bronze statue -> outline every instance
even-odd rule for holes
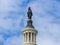
[[[30,7],[29,6],[27,14],[29,20],[30,19],[32,18],[32,12]]]
[[[35,27],[31,24],[33,23],[32,18],[32,11],[30,7],[28,8],[27,17],[28,17],[27,26],[25,27],[29,27],[33,28]]]

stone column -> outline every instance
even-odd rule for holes
[[[34,44],[35,42],[35,32],[33,36],[34,36],[33,40],[34,38]]]
[[[32,42],[32,31],[31,33],[31,44]]]
[[[26,34],[26,43],[27,41],[27,32]]]
[[[28,40],[27,40],[29,44],[29,32],[28,31],[27,38]]]
[[[25,38],[24,36],[25,39],[25,43],[26,41],[26,34],[25,32]]]
[[[36,42],[36,33],[35,35],[35,44]]]
[[[33,44],[35,41],[35,36],[33,32]]]

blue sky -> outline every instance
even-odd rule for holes
[[[37,45],[60,45],[60,0],[0,0],[0,45],[23,45],[23,37],[22,32],[26,25],[27,19],[27,13],[26,15],[28,7],[30,6],[32,10],[33,14],[33,19],[32,17],[34,27],[36,28],[38,32],[37,39]]]

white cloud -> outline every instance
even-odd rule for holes
[[[52,40],[49,38],[38,38],[37,42],[38,44],[39,45],[55,45],[53,40]]]
[[[13,21],[13,19],[8,19],[10,18],[6,19],[2,18],[0,20],[0,27],[3,27],[5,29],[12,29],[16,27],[17,28],[22,20],[21,20],[23,16],[19,16],[21,17],[17,17],[18,19]]]
[[[22,7],[20,6],[20,7],[18,6],[19,3],[21,5],[24,0],[0,0],[1,3],[0,3],[1,6],[0,6],[0,27],[4,28],[4,29],[9,29],[10,31],[11,29],[14,30],[14,29],[17,29],[17,30],[20,29],[21,27],[19,27],[20,26],[19,24],[21,23],[23,16],[22,12],[24,12],[26,10],[22,9]],[[17,29],[17,28],[19,28]],[[12,12],[12,13],[11,12]],[[14,13],[13,13],[14,12]],[[12,13],[13,13],[13,14]]]
[[[20,6],[24,0],[0,0],[0,12],[4,12],[13,11],[18,11],[18,10],[22,11],[23,9],[22,10],[21,5],[19,8],[19,4]]]
[[[20,37],[18,37],[14,36],[10,38],[5,41],[4,45],[22,45],[23,40],[21,35]]]
[[[3,35],[0,35],[0,41],[4,41]]]

